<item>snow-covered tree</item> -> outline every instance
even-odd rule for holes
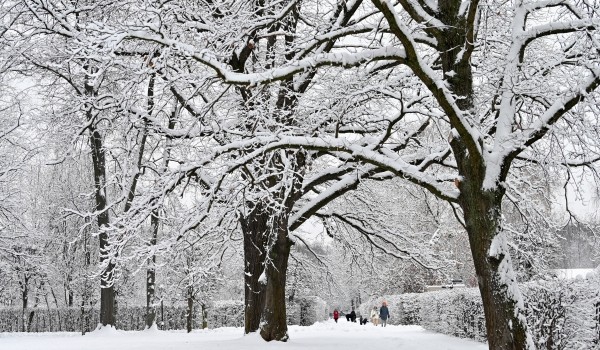
[[[523,313],[523,305],[512,264],[510,241],[521,243],[543,236],[540,230],[527,230],[529,215],[541,216],[539,193],[528,179],[533,170],[544,177],[550,168],[581,166],[596,169],[598,160],[597,87],[600,83],[597,2],[566,0],[486,2],[475,0],[423,1],[419,0],[325,1],[213,1],[164,3],[108,2],[51,3],[35,0],[22,1],[33,24],[26,37],[53,38],[69,60],[44,65],[69,77],[72,59],[78,59],[80,113],[85,111],[90,131],[103,126],[106,135],[91,133],[92,149],[97,165],[114,141],[107,137],[114,126],[132,127],[161,144],[163,137],[178,141],[178,149],[169,156],[173,166],[162,167],[158,180],[136,189],[142,157],[114,157],[127,165],[118,182],[126,195],[110,204],[97,205],[98,218],[121,205],[119,218],[97,222],[102,235],[113,232],[115,253],[105,254],[106,273],[112,273],[112,264],[140,234],[137,228],[157,213],[171,194],[199,193],[178,219],[176,239],[195,229],[208,234],[214,229],[242,230],[245,247],[246,332],[259,330],[265,340],[287,340],[284,303],[287,265],[292,243],[303,238],[294,231],[311,218],[328,216],[331,202],[355,189],[368,178],[380,182],[396,177],[421,187],[450,205],[467,233],[485,311],[489,344],[492,349],[534,349]],[[145,87],[152,75],[164,108],[150,108]],[[336,218],[368,237],[368,228],[378,227],[375,220],[354,225],[349,216]],[[137,143],[110,154],[143,154],[143,142],[136,137],[122,138]],[[96,168],[96,198],[101,198],[109,183],[100,166]],[[174,99],[181,107],[176,126],[164,127]],[[116,116],[127,116],[136,122],[119,124]],[[418,258],[425,251],[415,251],[405,257]],[[391,254],[380,242],[373,241],[374,246]],[[503,211],[510,202],[515,210]]]

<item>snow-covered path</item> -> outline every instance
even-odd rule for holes
[[[108,330],[90,333],[84,336],[74,333],[42,333],[38,334],[0,333],[0,349],[5,350],[184,350],[227,350],[290,349],[294,350],[307,349],[321,350],[338,349],[366,350],[375,349],[414,350],[486,350],[487,345],[472,341],[447,336],[426,331],[419,326],[401,326],[375,327],[370,324],[363,326],[342,320],[337,324],[331,320],[308,327],[289,326],[290,341],[286,343],[266,343],[257,335],[242,336],[242,328],[223,328],[211,330],[199,330],[192,333],[151,331],[143,332],[127,332]]]

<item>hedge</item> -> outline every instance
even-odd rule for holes
[[[62,331],[75,332],[81,332],[83,327],[86,333],[96,328],[99,321],[99,309],[85,308],[82,321],[82,313],[80,308],[72,307],[70,308],[51,309],[37,308],[23,310],[19,308],[0,308],[0,332],[19,332],[23,330],[23,326],[25,322],[25,331],[34,332],[58,332]],[[244,305],[242,301],[237,300],[213,301],[206,306],[206,320],[208,328],[231,327],[242,327],[244,323]],[[323,300],[317,297],[304,297],[297,300],[287,306],[288,316],[288,323],[294,325],[310,325],[327,319],[327,305]],[[186,329],[186,322],[187,308],[183,306],[158,306],[156,312],[156,322],[161,330],[177,330]],[[143,330],[145,326],[145,320],[146,308],[141,306],[132,307],[118,307],[117,311],[116,328],[123,330]],[[197,303],[194,309],[193,328],[197,329],[202,328],[202,309]]]
[[[573,350],[600,349],[600,278],[596,276],[586,280],[552,280],[531,282],[521,285],[521,291],[524,297],[525,312],[532,335],[539,349],[558,350]],[[389,324],[418,324],[429,330],[454,336],[482,341],[486,340],[485,320],[479,290],[475,288],[458,288],[453,289],[415,294],[405,294],[371,298],[360,306],[359,311],[366,316],[373,306],[379,306],[384,298],[388,303],[391,316]]]

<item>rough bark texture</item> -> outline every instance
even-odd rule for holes
[[[272,262],[267,266],[266,273],[267,281],[265,295],[265,304],[263,312],[260,333],[263,339],[267,341],[275,340],[282,341],[287,341],[288,337],[287,330],[287,323],[285,297],[285,292],[287,268],[290,250],[292,243],[289,239],[287,225],[287,214],[286,218],[278,219],[277,223],[285,224],[276,228],[276,237],[272,237],[275,241],[270,249],[269,260]]]
[[[269,212],[259,203],[247,216],[241,218],[241,225],[243,234],[245,267],[244,268],[244,279],[245,285],[244,289],[245,303],[245,333],[257,332],[259,328],[265,301],[265,285],[259,282],[260,276],[263,272],[266,254],[265,251],[266,238],[268,235]]]
[[[248,209],[246,216],[240,219],[244,237],[245,271],[245,333],[257,331],[261,325],[261,335],[266,341],[275,340],[284,341],[288,339],[285,303],[285,288],[286,274],[291,242],[288,235],[288,219],[296,201],[300,199],[306,155],[303,151],[285,153],[285,161],[277,156],[272,158],[270,164],[259,164],[256,169],[248,170],[248,179],[265,178],[261,184],[257,184],[257,189],[272,188],[284,181],[289,181],[289,192],[274,193],[271,199],[279,209],[275,210],[266,203],[247,203]],[[299,87],[294,86],[294,78],[290,77],[281,82],[275,105],[274,116],[279,125],[294,126],[299,95],[304,93],[309,87],[317,70],[305,74]],[[298,1],[287,16],[279,22],[271,25],[267,29],[268,33],[286,32],[283,45],[285,49],[284,59],[291,61],[297,53],[294,48],[295,32],[300,16],[301,1]],[[331,26],[346,26],[362,2],[356,2],[351,7],[343,1],[339,1],[332,18]],[[245,72],[246,63],[256,45],[246,45],[239,51],[233,54],[229,63],[239,73]],[[268,69],[276,64],[277,35],[270,35],[266,40],[266,61],[263,66]],[[261,108],[253,94],[265,93],[251,87],[240,87],[238,91],[249,110]],[[265,12],[273,10],[261,0],[255,3],[257,16],[263,16]],[[337,39],[333,39],[319,47],[319,52],[331,52]],[[288,170],[285,164],[292,164],[293,175],[283,180],[281,173]],[[256,32],[252,32],[247,39],[255,43],[260,40]],[[259,279],[266,267],[266,285],[260,283]],[[248,124],[248,131],[253,131],[256,126],[254,122]]]
[[[459,184],[461,191],[460,204],[464,212],[464,217],[477,277],[485,315],[489,349],[507,350],[528,349],[527,328],[524,316],[517,302],[519,290],[514,274],[507,246],[502,247],[501,254],[491,254],[490,248],[494,239],[503,234],[501,218],[501,204],[504,191],[499,189],[495,191],[485,191],[481,189],[483,177],[476,176],[482,174],[476,171],[469,172],[465,169],[463,174],[464,180]]]
[[[259,168],[277,169],[273,174],[280,174],[284,171],[286,164],[294,164],[291,169],[285,170],[294,173],[289,178],[282,180],[281,175],[273,175],[266,177],[264,184],[266,188],[271,188],[283,181],[288,181],[291,188],[288,192],[285,188],[274,194],[271,200],[276,201],[277,205],[269,204],[265,202],[248,202],[249,210],[247,215],[240,220],[244,236],[245,272],[245,333],[257,331],[260,326],[260,333],[264,340],[286,341],[288,339],[285,303],[285,283],[291,243],[288,234],[288,218],[294,204],[298,199],[302,182],[302,174],[305,162],[305,155],[303,151],[291,153],[270,158],[269,164],[261,164]],[[281,156],[288,157],[286,162],[279,158]],[[266,278],[261,281],[260,277],[264,273]]]

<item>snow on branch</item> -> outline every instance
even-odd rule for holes
[[[406,57],[403,49],[389,47],[367,50],[355,53],[349,53],[337,52],[317,55],[293,62],[288,65],[257,73],[235,73],[212,53],[206,49],[199,50],[192,46],[176,40],[169,39],[143,31],[130,31],[118,34],[116,41],[122,41],[126,39],[137,39],[151,41],[172,48],[182,56],[189,57],[213,69],[226,83],[252,86],[269,83],[290,78],[295,74],[323,66],[338,66],[347,68],[354,67],[367,62],[394,60],[402,61]]]
[[[397,175],[426,188],[431,192],[442,199],[452,202],[457,200],[459,192],[444,185],[444,183],[432,175],[422,172],[419,167],[405,161],[398,155],[392,152],[387,152],[375,151],[367,147],[358,145],[346,139],[322,137],[315,138],[313,137],[285,136],[281,135],[278,140],[266,145],[256,152],[261,153],[279,148],[301,148],[309,150],[316,150],[347,153],[356,159],[365,162],[393,172]]]
[[[418,51],[416,42],[411,32],[397,12],[389,1],[372,0],[376,7],[378,7],[385,17],[389,24],[392,32],[402,43],[406,52],[406,64],[431,92],[445,113],[447,114],[451,124],[457,131],[463,141],[467,146],[472,158],[481,157],[482,153],[481,147],[478,141],[481,137],[480,133],[470,124],[466,117],[464,112],[460,109],[456,102],[454,94],[449,89],[445,80],[438,76],[432,68],[423,60],[420,52]]]

